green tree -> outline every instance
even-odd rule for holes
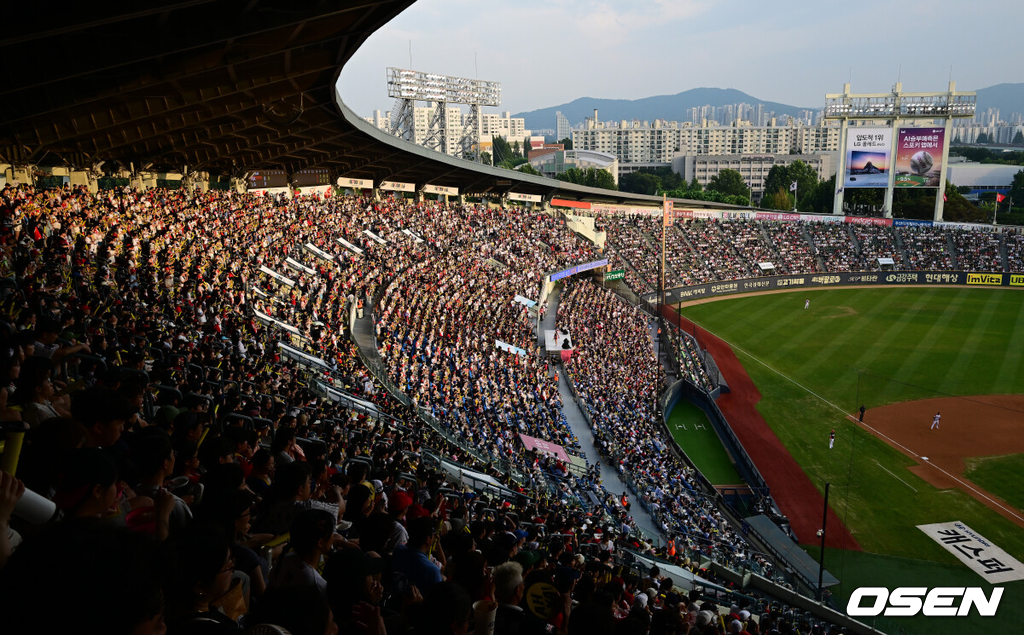
[[[573,167],[568,169],[561,173],[556,175],[556,179],[568,182],[582,185],[585,177],[583,171],[578,168]]]
[[[487,164],[491,164],[492,156],[489,152],[483,151],[480,155],[482,163]]]
[[[499,165],[513,158],[512,148],[504,137],[496,136],[492,138],[492,146],[494,162],[495,165]]]
[[[566,137],[556,142],[563,145],[565,150],[572,150],[573,146],[572,137]]]
[[[943,205],[943,218],[948,221],[955,222],[969,222],[976,223],[987,222],[991,221],[990,209],[984,209],[970,203],[958,190],[956,186],[947,181],[945,192],[946,199]]]
[[[785,210],[791,210],[793,206],[793,198],[788,191],[788,188],[779,188],[762,197],[761,203],[761,207],[766,209]]]
[[[803,212],[812,212],[816,191],[819,181],[817,174],[807,163],[798,160],[789,165],[788,175],[790,182],[797,181],[797,188],[796,197],[799,210]]]
[[[703,191],[703,188],[695,176],[694,176],[690,182],[687,189],[691,192],[699,193]]]
[[[792,209],[791,205],[786,208],[769,207],[771,198],[780,189],[788,193],[791,182],[789,175],[789,166],[778,164],[772,166],[768,174],[765,178],[764,187],[765,196],[761,199],[761,207],[767,209]]]
[[[814,188],[811,195],[802,197],[802,199],[799,203],[799,208],[810,213],[827,214],[832,212],[835,192],[836,178],[834,174],[830,179],[818,182]]]
[[[637,171],[621,176],[618,188],[622,191],[640,194],[655,195],[662,191],[663,187],[662,181],[658,176],[642,171]]]
[[[500,166],[506,169],[515,169],[519,166],[529,161],[526,158],[519,156],[510,159],[503,162]]]
[[[614,190],[618,189],[612,174],[606,170],[593,168],[586,169],[585,185],[605,189]]]
[[[650,173],[658,177],[661,182],[660,191],[674,189],[685,188],[686,185],[681,176],[672,170],[670,166],[663,166],[650,170]]]
[[[520,144],[518,140],[512,143],[512,147],[513,157],[522,157],[523,155]]]
[[[1012,145],[1024,145],[1024,132],[1018,130],[1012,141]]]
[[[978,144],[986,144],[990,143],[988,134],[983,132],[978,135],[976,142]]]
[[[537,176],[542,176],[542,174],[527,161],[516,168],[521,172]]]
[[[728,169],[723,169],[708,182],[707,190],[716,191],[726,195],[741,197],[745,200],[749,195],[749,189],[745,183],[742,176],[739,171]]]
[[[591,167],[584,170],[573,167],[556,176],[557,179],[581,185],[592,187],[614,190],[618,189],[615,184],[613,176],[608,171],[598,169]]]
[[[1008,195],[1015,205],[1019,207],[1024,205],[1024,169],[1015,174],[1011,183],[1011,188]]]

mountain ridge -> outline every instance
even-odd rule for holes
[[[824,103],[811,107],[794,106],[760,99],[734,88],[697,87],[671,95],[658,95],[630,100],[581,97],[564,104],[516,113],[512,116],[525,118],[526,129],[549,129],[555,126],[555,112],[560,111],[567,117],[571,126],[579,125],[598,108],[601,121],[635,120],[652,121],[659,119],[681,121],[690,121],[688,109],[708,105],[717,107],[745,102],[752,105],[763,104],[765,111],[774,111],[777,116],[798,116],[800,110],[820,110]],[[977,95],[978,112],[984,112],[990,108],[998,108],[1001,117],[1006,118],[1013,112],[1024,113],[1024,83],[1002,83],[974,91]]]

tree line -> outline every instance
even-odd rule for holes
[[[688,183],[666,165],[655,169],[646,169],[621,176],[618,189],[628,192],[721,203],[752,207],[751,191],[740,172],[730,169],[723,170],[710,179],[705,188],[695,178]],[[814,169],[805,162],[799,160],[787,165],[773,165],[765,179],[764,193],[758,204],[761,209],[787,211],[796,209],[799,213],[814,214],[832,214],[836,182],[836,176],[821,181]],[[897,188],[894,193],[893,207],[899,218],[932,219],[936,192],[930,188]],[[955,185],[947,182],[944,219],[955,222],[991,222],[994,208],[983,201],[979,206],[967,200]],[[884,188],[851,188],[844,192],[845,207],[852,212],[865,214],[883,207],[885,192]],[[1024,201],[1024,170],[1015,179],[1011,195],[1015,202]],[[790,187],[795,181],[796,187],[795,193]]]

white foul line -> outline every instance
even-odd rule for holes
[[[882,469],[901,482],[911,489],[912,489],[915,493],[919,491],[901,478],[886,468],[882,465],[876,460],[873,461]]]
[[[848,414],[845,416],[854,423],[870,430],[876,435],[884,439],[889,443],[902,449],[911,455],[915,458],[920,458],[920,456],[908,448],[876,429],[860,421],[852,415]]]
[[[933,462],[929,460],[924,460],[923,464],[928,465],[937,469],[951,479],[972,492],[979,497],[983,498],[999,509],[1019,520],[1024,521],[1024,517],[1020,515],[1013,509],[992,498],[983,491],[976,488],[971,483],[960,478],[950,473]],[[904,449],[916,458],[922,458],[918,455],[879,431],[864,423],[860,422],[856,418],[851,415],[847,415],[847,418],[859,425],[864,427],[891,443]]]

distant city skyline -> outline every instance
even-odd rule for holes
[[[675,93],[698,87],[735,88],[760,99],[816,110],[823,106],[825,93],[840,92],[849,80],[855,92],[886,92],[900,78],[906,92],[944,91],[951,74],[959,90],[975,90],[1001,83],[1024,81],[1024,67],[1012,61],[1024,59],[1024,41],[1016,34],[1024,20],[1024,3],[1008,0],[980,0],[969,7],[947,0],[910,2],[896,6],[880,0],[866,0],[857,4],[818,4],[803,0],[781,0],[770,6],[746,0],[725,4],[694,0],[652,0],[642,3],[583,0],[525,0],[480,3],[466,0],[420,0],[371,36],[346,66],[340,82],[343,99],[361,116],[392,108],[386,95],[385,68],[390,66],[499,81],[503,88],[503,104],[496,111],[522,112],[562,104],[581,97],[627,99]],[[914,42],[928,42],[923,51]]]

